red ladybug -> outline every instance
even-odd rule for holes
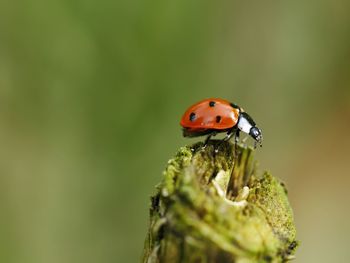
[[[248,134],[257,142],[261,145],[262,143],[262,133],[253,120],[242,108],[235,104],[223,99],[214,98],[210,98],[201,101],[188,108],[181,119],[180,124],[183,128],[183,133],[184,137],[194,137],[208,135],[204,145],[206,145],[210,138],[218,133],[227,132],[227,136],[223,140],[227,141],[234,135],[236,144],[238,141],[240,130]]]

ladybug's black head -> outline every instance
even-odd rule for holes
[[[254,138],[256,142],[258,142],[262,147],[262,139],[263,139],[261,130],[257,127],[255,126],[251,128],[249,134],[252,138]]]

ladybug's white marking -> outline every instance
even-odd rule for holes
[[[241,117],[239,120],[238,124],[238,128],[242,131],[248,134],[249,134],[251,128],[253,127],[245,117]]]

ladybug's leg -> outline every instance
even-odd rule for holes
[[[211,134],[209,135],[208,135],[205,141],[204,142],[203,148],[204,147],[206,147],[209,141],[212,136]]]
[[[215,131],[214,131],[210,133],[209,134],[206,139],[204,143],[203,147],[204,149],[207,145],[212,136],[214,136],[218,133]]]
[[[215,152],[218,152],[218,149],[222,143],[229,141],[235,133],[236,132],[232,129],[228,131],[226,135],[221,141],[220,143],[216,145],[215,150]]]
[[[240,131],[238,128],[235,133],[235,156],[238,156],[238,145],[240,133]]]
[[[233,130],[230,130],[227,134],[223,140],[225,142],[229,141],[235,133],[234,132]]]
[[[235,133],[235,144],[238,144],[239,141],[240,131],[238,128]]]

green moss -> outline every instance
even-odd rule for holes
[[[294,223],[293,214],[287,196],[287,192],[283,184],[276,178],[267,172],[266,171],[260,179],[252,178],[250,185],[250,193],[247,201],[255,204],[258,208],[262,210],[268,222],[275,234],[281,241],[283,251],[288,251],[290,245],[293,247],[296,236],[296,231]]]
[[[240,147],[237,162],[233,169],[233,159],[234,153],[232,145],[228,143],[221,144],[217,141],[212,141],[207,147],[203,148],[201,143],[181,148],[174,158],[169,161],[162,181],[157,187],[157,192],[152,198],[152,202],[150,210],[150,228],[145,244],[143,262],[285,262],[295,251],[295,230],[292,213],[284,188],[274,177],[267,173],[260,177],[255,176],[255,166],[252,155],[255,150]],[[249,185],[250,191],[246,203],[242,206],[238,206],[233,202],[239,191],[244,185]],[[213,150],[219,148],[217,153]],[[218,182],[216,176],[220,177]]]

